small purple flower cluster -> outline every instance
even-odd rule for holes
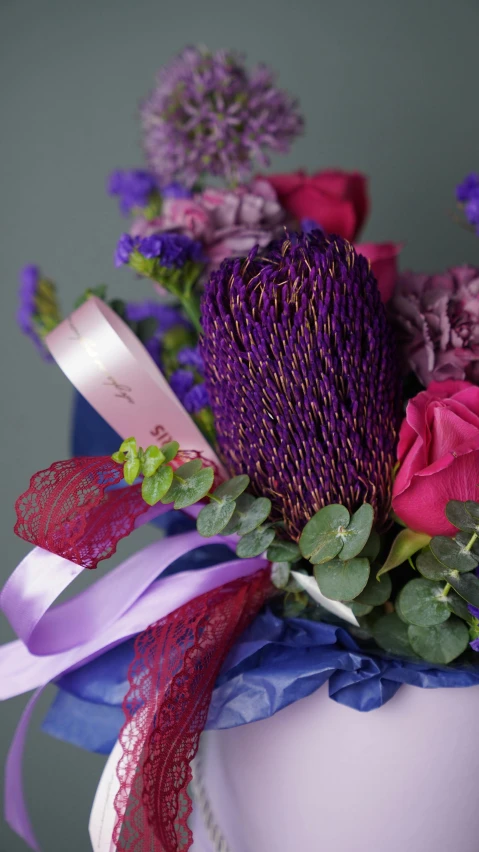
[[[202,378],[204,374],[204,363],[198,347],[183,347],[178,354],[177,359],[180,366],[170,377],[170,386],[180,401],[190,414],[196,414],[210,404],[205,384],[197,381],[198,376]]]
[[[37,319],[38,315],[37,296],[38,288],[41,281],[41,275],[39,267],[35,265],[25,265],[20,272],[20,287],[18,292],[20,304],[17,314],[17,322],[22,332],[30,338],[37,348],[44,360],[49,361],[54,360],[46,348],[38,332]]]
[[[148,205],[151,195],[158,190],[158,183],[155,177],[149,171],[138,169],[130,170],[117,170],[111,173],[108,182],[108,191],[110,195],[118,196],[121,211],[124,215],[128,215],[136,208],[143,208]]]
[[[203,254],[203,249],[200,242],[192,239],[186,235],[172,232],[162,232],[143,238],[131,236],[128,232],[121,235],[114,254],[115,266],[119,267],[129,263],[132,253],[136,250],[147,259],[157,259],[163,267],[180,269],[188,262],[202,263],[204,259]]]
[[[191,187],[206,173],[232,180],[248,180],[255,159],[263,166],[268,165],[267,151],[287,152],[292,141],[303,129],[303,121],[295,100],[275,86],[271,72],[262,64],[248,72],[242,56],[222,50],[215,53],[195,47],[189,47],[160,72],[157,85],[142,107],[145,150],[152,170],[162,182],[179,180]]]
[[[456,187],[456,196],[459,203],[463,205],[464,211],[469,224],[473,226],[476,233],[479,237],[479,174],[475,173],[471,173]]]

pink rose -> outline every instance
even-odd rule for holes
[[[426,391],[420,393],[408,403],[404,422],[401,427],[398,450],[400,466],[393,488],[392,506],[396,514],[411,529],[433,535],[450,535],[456,530],[445,517],[445,507],[449,500],[477,500],[479,496],[479,388],[467,382],[447,380],[442,382],[432,382]]]
[[[290,174],[267,175],[266,179],[275,189],[280,203],[290,215],[300,221],[304,219],[315,220],[326,233],[334,233],[351,241],[355,238],[363,225],[369,210],[369,202],[366,177],[358,172],[347,172],[339,170],[326,170],[309,176],[301,170]]]
[[[383,302],[387,302],[392,297],[398,274],[398,269],[397,258],[402,246],[391,242],[377,244],[373,243],[355,244],[355,248],[357,252],[365,256],[370,262],[371,268],[373,273],[376,278]]]
[[[175,231],[186,234],[195,239],[207,241],[212,237],[213,229],[209,212],[197,197],[190,199],[165,198],[161,216],[148,220],[141,217],[133,221],[130,232],[134,236],[146,237],[162,231]]]

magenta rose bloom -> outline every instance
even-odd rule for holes
[[[398,341],[404,361],[426,387],[433,381],[443,381],[449,379],[460,380],[467,379],[475,383],[479,382],[479,270],[469,265],[452,269],[441,275],[423,275],[407,273],[400,276],[390,305],[392,321],[398,331]]]
[[[392,507],[399,518],[411,529],[432,535],[450,535],[456,530],[445,517],[445,507],[449,500],[479,500],[479,388],[468,382],[454,381],[432,382],[428,388],[409,401],[406,412],[406,417],[401,427],[398,449],[399,469],[393,488]]]

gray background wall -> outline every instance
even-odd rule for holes
[[[65,312],[86,286],[105,281],[117,295],[149,296],[148,287],[113,269],[111,255],[123,223],[103,187],[110,170],[142,163],[135,103],[148,91],[157,68],[185,44],[197,42],[245,50],[251,61],[263,60],[278,69],[281,84],[301,96],[308,131],[287,158],[277,159],[274,165],[284,171],[301,165],[311,169],[333,166],[361,169],[371,176],[372,212],[364,238],[405,241],[401,265],[420,270],[433,270],[464,261],[479,263],[479,241],[451,221],[455,184],[468,170],[479,169],[477,90],[477,34],[479,30],[478,0],[243,0],[80,0],[0,0],[0,250],[1,496],[1,583],[29,548],[12,534],[14,498],[26,487],[30,474],[67,455],[71,388],[59,370],[40,361],[28,340],[22,339],[15,325],[17,271],[24,262],[38,262],[59,284]],[[33,821],[45,852],[84,852],[89,848],[86,819],[104,760],[55,741],[37,731],[46,702],[35,717],[26,757],[26,785]],[[1,706],[0,731],[2,760],[25,698]],[[0,828],[0,852],[18,852],[26,848],[3,823]],[[120,559],[155,535],[148,529],[120,547]],[[1,616],[1,641],[8,641],[13,635]]]

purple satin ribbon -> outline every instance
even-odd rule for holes
[[[0,648],[0,699],[4,699],[35,689],[41,688],[28,704],[21,718],[12,742],[7,760],[5,784],[5,809],[7,822],[34,850],[38,847],[28,816],[24,798],[22,780],[22,758],[28,727],[35,703],[43,687],[61,675],[98,656],[111,647],[140,632],[150,625],[199,595],[243,576],[247,576],[268,564],[263,558],[237,560],[205,569],[179,573],[157,580],[158,576],[178,558],[206,543],[205,539],[194,531],[155,542],[130,558],[74,598],[50,610],[51,604],[83,569],[66,560],[36,548],[22,561],[6,585],[0,599],[0,606],[21,638]],[[208,539],[208,543],[226,543],[234,541],[220,536]]]

